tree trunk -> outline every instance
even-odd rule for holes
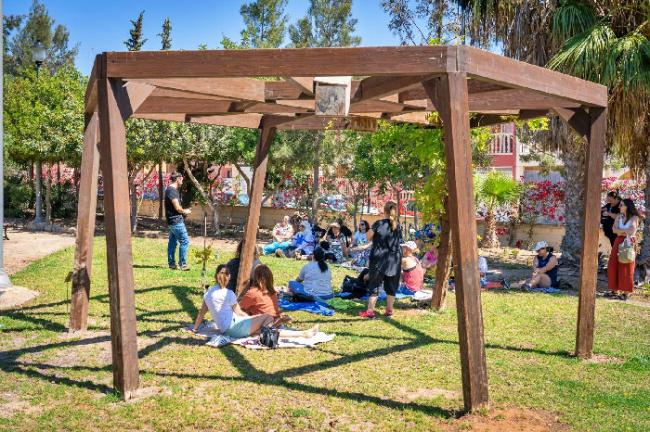
[[[495,215],[493,210],[488,209],[485,219],[485,224],[484,235],[481,244],[482,247],[487,248],[498,248],[500,243],[496,234],[496,220]]]
[[[251,190],[251,180],[244,172],[242,168],[239,164],[235,163],[234,165],[237,170],[241,176],[244,180],[246,185],[246,189],[247,195],[250,200]]]
[[[319,133],[315,134],[313,169],[313,188],[312,211],[312,216],[314,225],[318,223],[319,193],[319,184],[321,152],[321,137]]]
[[[164,177],[162,167],[162,161],[160,161],[158,165],[158,182],[159,204],[159,211],[158,218],[160,222],[165,218],[164,199]]]
[[[583,206],[584,200],[584,182],[585,154],[584,147],[579,140],[575,140],[576,144],[575,148],[570,151],[562,152],[561,157],[565,167],[565,204],[567,202],[565,216],[565,234],[562,240],[561,246],[562,256],[562,265],[578,266],[579,264],[582,247]]]
[[[192,183],[202,196],[204,202],[212,212],[213,224],[213,233],[218,236],[220,235],[219,218],[219,210],[217,205],[213,202],[212,197],[209,196],[205,189],[198,181],[192,173],[188,162],[186,158],[183,158],[183,164],[185,172]]]
[[[45,206],[45,220],[46,224],[51,225],[52,221],[52,175],[51,164],[48,167],[48,173],[46,183]]]
[[[34,223],[39,224],[43,222],[42,219],[42,164],[39,160],[35,164],[34,180],[35,196],[35,214]]]
[[[129,176],[129,189],[131,206],[130,210],[131,232],[134,233],[137,231],[137,214],[138,204],[137,193],[135,183],[135,179],[138,171],[134,171],[133,175]]]
[[[401,214],[400,209],[401,211],[401,192],[399,188],[394,187],[394,190],[396,194],[397,214],[397,220],[399,225],[401,222],[400,218]]]
[[[445,306],[445,302],[448,289],[448,284],[450,273],[450,267],[452,255],[452,246],[450,225],[447,213],[444,213],[441,218],[441,226],[440,243],[438,247],[438,256],[435,273],[435,285],[433,293],[431,306],[433,310],[441,311]],[[445,198],[444,208],[447,208],[447,198]]]
[[[640,248],[639,255],[636,261],[636,267],[640,270],[639,279],[640,282],[647,282],[650,275],[650,220],[646,218],[644,222],[642,236],[642,240],[640,244]],[[645,175],[644,201],[647,215],[650,206],[650,156],[646,162]]]

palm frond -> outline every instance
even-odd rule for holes
[[[595,25],[597,20],[595,12],[591,7],[583,2],[572,0],[564,0],[553,14],[552,23],[552,34],[554,39],[560,44],[576,35],[583,33]]]
[[[552,69],[573,75],[577,77],[610,86],[613,78],[605,73],[611,61],[613,47],[617,41],[616,35],[608,25],[599,22],[586,31],[567,40],[559,51],[549,62],[547,66]]]

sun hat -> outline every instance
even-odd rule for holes
[[[416,251],[418,249],[417,244],[413,241],[408,241],[402,244],[399,246],[406,247],[412,251]]]
[[[538,241],[535,245],[533,249],[536,252],[543,248],[548,248],[548,243],[545,241]]]

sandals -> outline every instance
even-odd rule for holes
[[[389,318],[393,316],[393,310],[386,309],[385,313],[384,314],[385,317]]]
[[[362,318],[368,319],[372,319],[376,318],[376,315],[374,311],[365,310],[365,311],[360,312],[359,315]]]

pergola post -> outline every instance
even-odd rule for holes
[[[575,355],[581,358],[590,358],[593,353],[593,347],[595,320],[595,299],[597,280],[597,265],[601,195],[601,190],[605,137],[607,122],[607,110],[602,108],[590,108],[586,130],[587,147],[585,180],[585,194],[583,216],[583,247],[581,257],[579,301]]]
[[[449,195],[449,216],[452,235],[452,245],[456,287],[456,295],[464,406],[466,410],[471,411],[485,405],[488,401],[487,371],[485,354],[478,263],[477,235],[473,188],[472,163],[472,149],[470,141],[470,131],[467,77],[464,72],[451,72],[437,79],[430,80],[423,83],[425,90],[440,114],[443,126],[445,149],[447,184]]]
[[[99,155],[97,147],[99,140],[99,124],[98,113],[86,114],[86,123],[82,156],[77,219],[77,231],[72,283],[71,306],[69,325],[70,331],[87,330],[87,322],[91,276],[97,195],[97,186],[99,166]]]
[[[267,170],[269,150],[277,129],[273,126],[265,125],[265,119],[263,118],[260,124],[259,133],[256,150],[253,175],[246,227],[245,229],[238,276],[237,294],[241,294],[246,287],[250,277],[256,245],[256,239],[259,223],[264,185]]]
[[[98,95],[101,165],[103,176],[105,220],[109,295],[110,301],[111,339],[114,387],[128,400],[139,385],[139,377],[133,267],[131,242],[129,193],[127,179],[126,137],[124,120],[118,103],[122,106],[128,106],[128,100],[124,101],[124,94],[119,88],[121,81],[101,77],[98,81]]]

